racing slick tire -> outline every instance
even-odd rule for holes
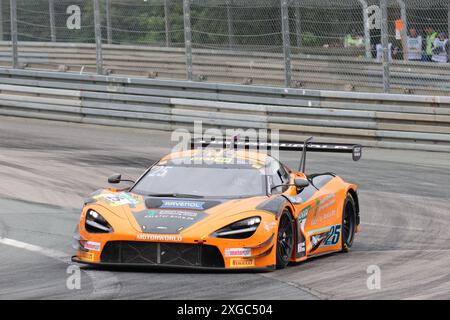
[[[348,194],[344,203],[343,209],[342,220],[342,252],[348,252],[351,247],[352,246],[356,229],[356,207],[355,202],[352,196]]]
[[[276,250],[276,268],[281,269],[285,268],[289,262],[292,255],[293,250],[294,246],[294,230],[293,221],[288,209],[285,209],[282,214],[280,218],[277,235]]]

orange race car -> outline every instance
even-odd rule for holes
[[[110,188],[97,191],[87,199],[74,235],[74,247],[78,253],[71,260],[80,263],[110,266],[141,266],[249,269],[270,269],[283,268],[290,262],[297,262],[328,253],[346,251],[351,247],[360,222],[357,186],[349,183],[332,173],[304,174],[306,152],[329,152],[352,153],[354,162],[361,158],[361,145],[312,143],[310,138],[303,143],[264,143],[264,147],[302,152],[299,172],[293,171],[265,152],[248,150],[250,146],[262,147],[262,144],[246,141],[197,141],[191,150],[173,153],[163,158],[152,166],[129,188],[121,190]],[[108,178],[109,184],[123,181],[120,174]]]

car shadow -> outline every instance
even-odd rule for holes
[[[250,269],[227,269],[219,268],[215,269],[211,268],[206,269],[191,267],[178,267],[172,266],[168,267],[154,266],[116,266],[86,265],[81,267],[82,270],[91,271],[106,271],[121,272],[128,273],[126,272],[141,273],[162,273],[169,274],[173,273],[182,274],[232,274],[265,273],[275,271],[275,269],[266,268]]]

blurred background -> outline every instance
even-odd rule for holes
[[[127,0],[0,0],[0,63],[7,67],[87,73],[113,74],[166,79],[182,79],[252,85],[257,84],[303,88],[355,91],[447,94],[450,90],[450,72],[448,42],[450,23],[450,3],[445,0]]]

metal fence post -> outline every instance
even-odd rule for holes
[[[165,27],[165,35],[166,47],[170,47],[170,41],[171,43],[170,36],[170,23],[169,19],[170,19],[169,13],[170,15],[169,8],[169,3],[167,3],[171,0],[164,0],[164,9]]]
[[[56,42],[56,36],[55,19],[55,15],[54,0],[48,0],[49,10],[49,18],[50,26],[51,40],[52,42]]]
[[[14,68],[18,68],[18,44],[17,23],[17,5],[16,0],[10,0],[10,12],[11,28],[11,32],[12,54],[12,67]]]
[[[106,5],[106,19],[107,37],[107,42],[108,44],[112,44],[112,25],[111,6],[111,0],[106,0],[105,7]]]
[[[371,42],[369,24],[367,8],[368,10],[368,4],[366,0],[359,0],[362,6],[363,12],[364,33],[365,40],[365,44],[366,58],[372,58],[371,49]]]
[[[233,0],[228,0],[226,1],[227,13],[228,35],[228,40],[230,49],[231,48],[233,48],[235,44],[234,33],[234,23],[233,19],[232,8],[230,8],[234,5]]]
[[[183,6],[184,26],[185,46],[186,66],[187,80],[192,81],[193,79],[192,53],[192,38],[190,14],[190,0],[183,0]]]
[[[450,40],[450,3],[449,1],[448,8],[448,31],[447,36]],[[450,51],[449,49],[448,56],[450,62]]]
[[[400,7],[401,17],[402,20],[404,24],[404,29],[407,30],[408,30],[408,25],[407,16],[406,5],[404,0],[397,0],[398,3]]]
[[[381,12],[381,40],[383,56],[383,89],[386,94],[390,91],[390,63],[389,58],[390,54],[389,49],[388,26],[387,0],[380,0]]]
[[[93,0],[94,4],[94,18],[95,32],[96,54],[96,64],[97,74],[103,74],[103,66],[102,47],[102,43],[101,24],[100,15],[99,0]]]
[[[0,41],[3,41],[4,40],[3,23],[3,2],[4,1],[0,0]]]
[[[295,8],[295,18],[296,36],[296,45],[299,49],[302,45],[301,24],[301,18],[300,5],[300,1],[297,1]]]
[[[290,87],[291,85],[292,74],[291,65],[291,47],[290,42],[289,19],[289,5],[288,0],[281,0],[281,12],[282,28],[283,48],[284,60],[285,82],[285,87]]]
[[[408,59],[408,48],[407,44],[408,26],[406,7],[405,1],[401,0],[397,0],[398,5],[399,3],[401,15],[401,19],[403,22],[404,26],[402,30],[401,31],[401,41],[403,53],[403,58],[406,62]]]

